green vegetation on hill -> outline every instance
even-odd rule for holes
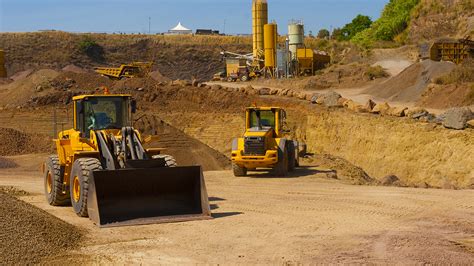
[[[353,19],[351,23],[346,24],[343,28],[338,28],[334,29],[332,36],[332,38],[337,40],[340,41],[345,41],[350,40],[360,32],[361,32],[367,29],[372,25],[372,21],[370,17],[359,14]]]
[[[419,4],[420,0],[391,0],[385,7],[380,18],[373,23],[369,28],[356,34],[351,40],[355,43],[367,47],[372,46],[374,42],[379,41],[394,41],[394,40],[402,42],[404,39],[403,35],[410,21],[412,10]]]

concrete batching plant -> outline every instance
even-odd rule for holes
[[[267,0],[253,0],[252,5],[252,20],[253,50],[253,54],[254,58],[263,58],[264,52],[264,25],[268,24],[268,5]]]
[[[285,43],[279,45],[278,28],[275,22],[269,23],[268,8],[268,4],[267,0],[252,0],[252,37],[253,51],[249,54],[239,54],[226,51],[220,52],[226,62],[226,70],[215,75],[215,79],[224,79],[230,81],[240,80],[245,81],[253,78],[262,76],[270,78],[274,78],[291,77],[305,75],[314,75],[315,71],[325,66],[330,61],[330,57],[326,53],[306,48],[304,42],[304,25],[302,21],[292,20],[288,26],[288,36]]]

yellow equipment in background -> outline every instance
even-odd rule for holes
[[[7,77],[7,73],[5,65],[5,54],[3,50],[0,50],[0,78],[5,78]]]
[[[293,171],[299,165],[298,142],[285,138],[283,134],[289,132],[283,129],[286,118],[286,113],[282,108],[276,107],[251,107],[246,109],[245,115],[246,119],[246,129],[243,138],[237,138],[233,140],[231,156],[233,171],[235,176],[245,176],[248,170],[255,170],[258,168],[271,168],[276,176],[286,176],[289,171]]]
[[[226,61],[226,75],[227,81],[231,82],[239,80],[244,81],[248,81],[252,78],[256,76],[255,73],[250,71],[246,63],[247,61],[246,59],[234,58],[227,58]]]
[[[298,75],[302,76],[309,75],[314,75],[315,71],[323,68],[330,63],[330,56],[323,52],[305,48],[298,48],[297,51],[298,73]]]
[[[130,64],[122,64],[119,68],[102,67],[98,67],[94,68],[95,72],[112,79],[117,79],[119,80],[123,78],[127,78],[144,77],[152,70],[153,62],[134,62]]]
[[[74,128],[60,132],[55,142],[57,154],[49,157],[43,168],[45,193],[48,203],[55,206],[71,204],[77,215],[83,217],[89,216],[94,223],[101,227],[183,221],[211,218],[206,188],[200,166],[178,167],[173,157],[160,154],[163,149],[143,149],[141,133],[132,128],[132,116],[137,106],[131,95],[121,94],[111,95],[107,93],[102,95],[84,95],[73,97],[74,113]]]
[[[456,64],[461,64],[466,58],[474,56],[474,41],[470,40],[470,36],[467,36],[463,39],[456,40],[450,39],[442,39],[434,42],[431,46],[429,50],[429,59],[436,61],[450,61]]]

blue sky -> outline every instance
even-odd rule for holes
[[[211,28],[223,31],[225,22],[225,33],[251,33],[251,0],[0,0],[0,32],[19,32],[52,29],[76,32],[148,32],[148,18],[151,17],[151,29],[153,33],[166,31],[181,21],[183,25],[194,30],[198,28]],[[329,29],[342,26],[351,20],[358,14],[367,15],[374,19],[378,18],[384,6],[389,0],[269,0],[269,18],[276,21],[279,25],[279,34],[287,34],[286,24],[292,19],[304,20],[306,32],[312,31],[315,35],[319,29],[325,28]]]

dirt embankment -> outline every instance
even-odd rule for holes
[[[451,0],[447,1],[443,0],[421,0],[418,6],[417,6],[412,14],[412,18],[409,24],[408,31],[408,38],[412,43],[417,44],[424,41],[428,41],[441,37],[439,36],[458,38],[462,38],[471,33],[471,38],[474,31],[474,24],[472,19],[474,15],[474,5],[472,0]]]
[[[144,135],[155,135],[159,138],[155,141],[152,141],[145,144],[145,148],[165,148],[162,154],[168,154],[173,156],[181,167],[182,166],[200,165],[204,171],[208,171],[228,169],[230,168],[230,160],[224,155],[206,145],[198,140],[191,137],[161,120],[156,115],[147,115],[141,116],[137,115],[141,118],[133,125]]]
[[[52,142],[49,137],[43,135],[31,133],[27,133],[17,130],[9,128],[0,128],[0,156],[5,156],[18,155],[32,153],[50,152],[52,147]],[[3,165],[9,165],[6,160]]]
[[[406,69],[396,76],[380,84],[374,86],[366,90],[365,93],[381,98],[393,101],[402,102],[415,102],[419,100],[429,84],[436,78],[449,72],[454,69],[455,65],[449,62],[437,62],[429,60],[418,63],[416,63]]]
[[[66,251],[76,248],[82,236],[82,232],[73,226],[57,218],[38,208],[24,202],[5,192],[10,191],[16,192],[12,190],[0,190],[0,261],[4,264],[10,265],[17,264],[34,264],[51,262],[56,257],[64,255]]]
[[[244,107],[255,102],[259,105],[273,105],[285,107],[288,111],[289,126],[292,130],[294,136],[307,143],[309,152],[333,154],[341,157],[362,168],[372,177],[380,179],[388,175],[395,175],[405,184],[415,186],[427,186],[451,188],[456,187],[463,188],[471,186],[474,182],[473,176],[474,136],[471,130],[461,131],[453,131],[431,124],[415,122],[407,118],[382,117],[369,114],[359,114],[341,110],[329,110],[310,105],[306,102],[274,97],[261,97],[233,91],[229,92],[224,89],[196,88],[189,87],[177,89],[162,89],[154,103],[146,106],[146,111],[155,113],[163,120],[224,154],[229,154],[232,139],[241,136],[244,124],[243,113]],[[155,92],[142,92],[148,94]]]
[[[73,64],[81,68],[90,70],[95,66],[118,65],[135,61],[151,61],[155,63],[154,67],[167,77],[174,79],[190,79],[194,76],[198,79],[204,79],[209,80],[213,74],[223,67],[219,53],[223,49],[235,52],[251,51],[251,38],[220,36],[160,36],[100,34],[74,34],[63,32],[46,32],[42,33],[1,33],[0,38],[0,47],[5,50],[7,71],[12,75],[23,70],[43,68],[61,69]],[[89,56],[79,49],[84,40],[91,40],[99,46],[99,55]]]

